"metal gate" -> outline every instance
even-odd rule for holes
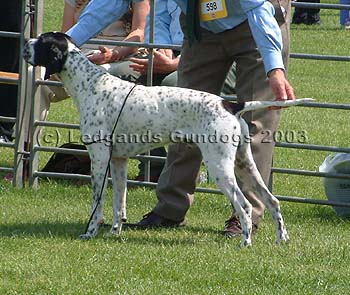
[[[52,127],[74,129],[79,129],[79,125],[38,120],[37,109],[38,93],[37,88],[41,85],[49,85],[56,86],[62,84],[59,82],[45,81],[35,78],[41,76],[38,71],[32,74],[28,73],[28,68],[22,61],[18,78],[0,76],[0,83],[16,83],[19,88],[17,118],[0,117],[0,121],[16,122],[16,138],[14,144],[0,144],[14,150],[14,168],[0,167],[0,171],[13,172],[15,176],[13,183],[14,186],[22,187],[24,183],[23,172],[24,163],[29,162],[29,185],[36,188],[38,184],[38,178],[43,177],[74,179],[89,179],[91,176],[73,174],[51,173],[38,171],[38,162],[39,152],[56,152],[76,154],[88,154],[83,150],[76,150],[42,146],[38,144],[36,135],[38,127]],[[25,4],[23,10],[23,33],[7,32],[0,32],[0,36],[9,36],[20,39],[22,48],[25,39],[31,35],[36,35],[42,31],[43,9],[43,1],[37,1],[33,5],[30,0],[22,0]],[[156,48],[180,49],[180,47],[153,43],[154,11],[154,1],[151,1],[151,22],[150,43],[141,43],[94,39],[90,40],[90,44],[121,45],[139,47]],[[277,173],[283,174],[300,175],[307,177],[318,177],[350,179],[350,175],[346,174],[328,173],[296,169],[289,169],[273,167],[272,176]],[[277,142],[276,147],[281,148],[310,150],[315,151],[344,152],[349,154],[350,148],[341,148],[332,146],[295,143]],[[305,198],[290,196],[277,196],[280,200],[285,201],[344,207],[350,207],[350,203],[332,202],[325,200]],[[322,55],[291,53],[290,58],[346,62],[350,61],[350,56]],[[292,6],[297,7],[329,9],[350,9],[350,5],[323,4],[292,2]],[[350,104],[337,104],[310,102],[306,107],[345,110],[350,110]],[[204,188],[198,187],[196,191],[208,193],[221,194],[219,190],[212,188]],[[149,155],[138,156],[134,158],[149,160],[164,161],[162,157],[151,156]],[[152,187],[157,185],[148,181],[142,182],[127,180],[131,184]],[[152,78],[152,67],[148,68],[148,84],[151,85]],[[23,124],[29,124],[29,134],[23,134]],[[149,179],[149,163],[146,167],[145,180]],[[25,150],[24,142],[30,142],[29,150]],[[34,20],[34,25],[30,26],[31,20]],[[235,99],[235,97],[224,97],[228,99]]]

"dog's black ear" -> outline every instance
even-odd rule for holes
[[[61,69],[61,65],[57,62],[56,63],[52,63],[48,64],[45,68],[45,72],[44,79],[45,80],[49,79],[52,74],[55,74],[60,72],[62,68]]]
[[[58,73],[62,70],[68,55],[68,41],[71,41],[71,38],[67,35],[63,33],[59,32],[51,32],[42,34],[38,38],[38,40],[35,44],[35,64],[43,66],[46,68],[45,77],[43,78],[47,79],[53,74]]]

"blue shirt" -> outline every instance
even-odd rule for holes
[[[110,24],[119,19],[128,11],[129,6],[131,2],[138,2],[144,0],[133,0],[135,1],[127,0],[91,0],[88,4],[80,16],[77,23],[70,29],[66,32],[75,42],[79,47],[98,34]]]
[[[226,5],[228,16],[224,18],[206,22],[201,22],[202,27],[212,32],[217,33],[234,28],[243,22],[248,19],[251,31],[264,63],[266,74],[273,69],[280,68],[284,69],[284,66],[282,58],[282,35],[276,20],[274,16],[275,12],[273,5],[268,0],[226,0]],[[186,12],[187,0],[175,0],[179,5],[182,11]]]
[[[182,45],[184,35],[181,29],[180,20],[181,8],[172,0],[156,0],[155,13],[154,39],[154,43],[161,44]],[[145,41],[149,43],[150,18],[148,15],[147,19],[145,31]]]
[[[274,8],[272,4],[265,0],[226,0],[226,4],[228,16],[224,18],[203,23],[201,21],[201,26],[214,33],[221,32],[235,27],[248,19],[251,30],[263,60],[266,73],[277,68],[284,68],[282,57],[282,39],[281,32],[274,17]],[[131,0],[93,0],[88,5],[80,17],[78,23],[71,28],[67,33],[80,46],[104,29],[107,26],[121,17],[127,10]],[[174,0],[180,7],[182,11],[186,12],[186,0]],[[162,0],[156,0],[156,11],[158,6],[162,7]],[[155,36],[158,36],[157,25],[155,27]],[[133,2],[141,1],[143,0],[133,0]],[[155,39],[157,43],[159,39]]]

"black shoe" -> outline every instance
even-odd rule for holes
[[[296,25],[301,24],[308,24],[307,21],[307,19],[299,18],[293,18],[292,23],[293,24],[298,24]]]
[[[294,14],[293,15],[292,20],[292,24],[307,24],[307,22],[308,14],[299,9],[296,9]]]
[[[321,25],[321,21],[320,20],[316,20],[312,19],[310,20],[308,20],[307,25]]]
[[[150,175],[149,183],[150,182],[157,183],[159,178],[159,174],[158,176],[152,175]],[[137,181],[141,181],[143,182],[145,181],[145,177],[143,175],[139,175],[133,180]]]
[[[160,227],[167,228],[184,226],[185,224],[184,220],[180,221],[174,221],[160,216],[153,212],[150,212],[143,216],[143,219],[139,221],[140,222],[134,224],[130,223],[126,223],[122,225],[129,228],[141,229],[156,228],[162,228]]]

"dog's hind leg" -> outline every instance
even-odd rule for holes
[[[113,222],[111,230],[111,233],[116,235],[120,233],[122,228],[122,223],[123,219],[126,219],[126,189],[128,162],[127,158],[111,158],[111,174],[113,182]]]
[[[206,165],[211,176],[216,182],[222,192],[228,197],[236,212],[240,220],[242,227],[241,246],[246,247],[251,246],[252,218],[251,220],[252,206],[244,196],[239,187],[237,183],[236,178],[234,174],[234,156],[235,152],[233,147],[231,150],[227,150],[223,159],[212,158],[213,153],[209,153],[211,157],[208,157],[207,153],[202,151],[203,158]]]
[[[235,163],[235,173],[240,181],[242,191],[250,191],[257,194],[257,195],[269,210],[275,223],[277,235],[277,243],[288,241],[289,238],[287,232],[281,212],[279,200],[272,194],[266,186],[257,168],[252,154],[251,149],[249,142],[242,141],[241,145],[238,147],[236,160]],[[247,132],[248,128],[245,122],[241,123],[242,133]]]

